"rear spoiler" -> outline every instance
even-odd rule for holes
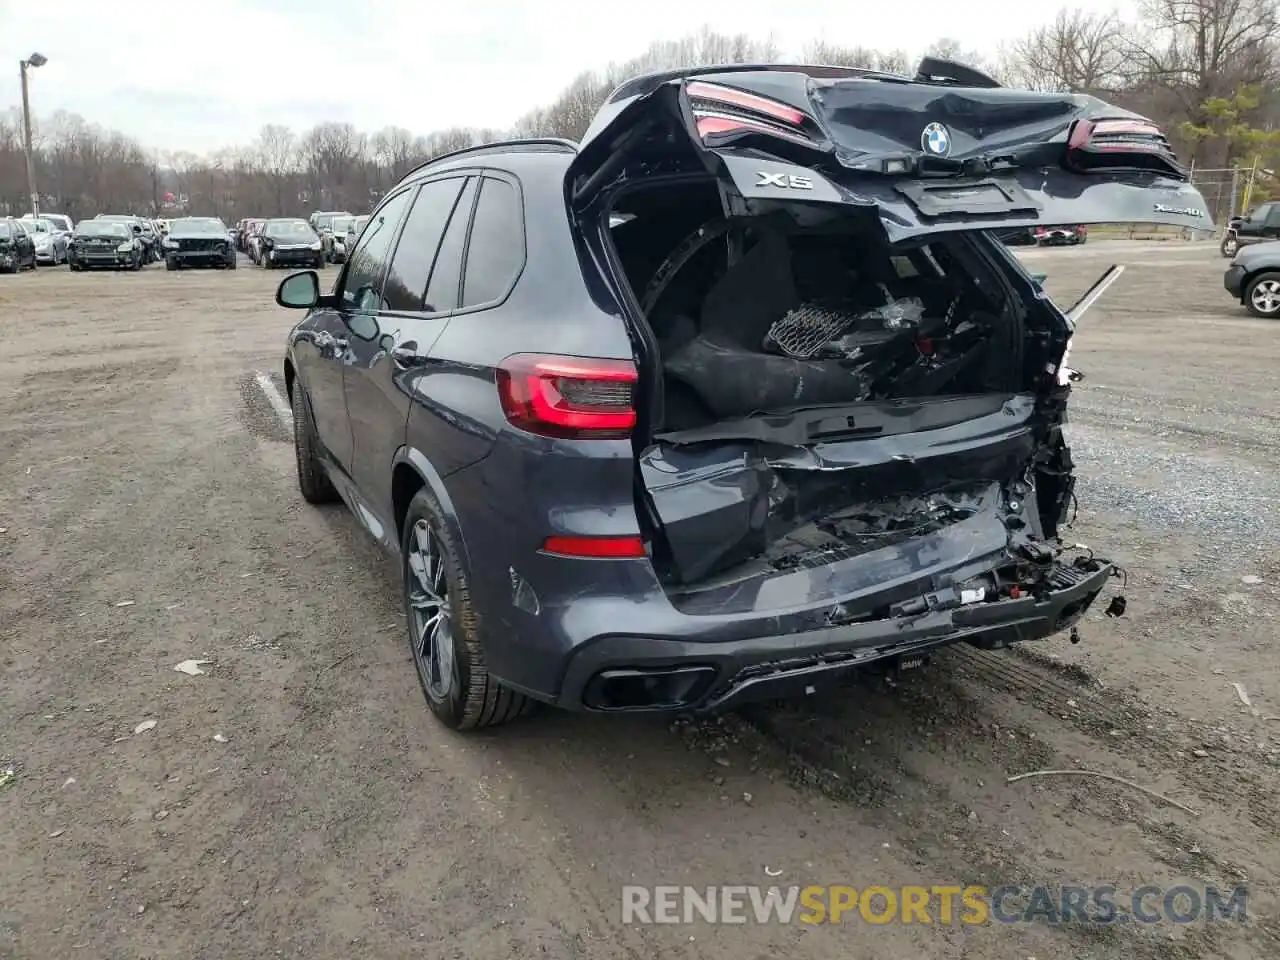
[[[914,79],[917,83],[946,84],[980,88],[999,88],[1003,85],[986,74],[976,69],[947,59],[926,56],[921,59]]]

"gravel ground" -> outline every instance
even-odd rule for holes
[[[1280,670],[1275,651],[1280,572],[1275,550],[1279,436],[1276,324],[1252,319],[1221,290],[1223,262],[1207,244],[1092,242],[1082,248],[1025,252],[1055,297],[1067,302],[1114,260],[1131,268],[1082,324],[1071,361],[1084,372],[1070,430],[1083,484],[1073,536],[1128,570],[1128,612],[1117,621],[1090,614],[1076,646],[1063,637],[1007,653],[957,648],[895,681],[866,677],[835,700],[763,706],[700,723],[542,714],[500,731],[466,738],[443,733],[423,707],[404,640],[395,571],[342,508],[315,510],[298,501],[289,436],[255,376],[276,371],[291,316],[270,303],[279,275],[256,271],[71,275],[63,268],[0,278],[5,359],[0,366],[0,636],[5,682],[0,719],[0,851],[0,958],[510,958],[882,958],[1260,958],[1280,955],[1275,892],[1280,863]],[[1250,884],[1249,924],[912,924],[623,926],[620,888],[627,884],[1115,884]],[[1005,782],[1029,770],[1079,767],[1124,776],[1192,810],[1192,814],[1119,783],[1078,777]],[[211,660],[196,677],[172,669],[187,659]]]

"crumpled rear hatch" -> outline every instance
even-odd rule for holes
[[[1205,230],[1214,228],[1205,204],[1156,125],[1136,114],[1089,96],[919,82],[840,67],[714,67],[643,77],[618,87],[596,116],[566,177],[570,202],[580,210],[627,178],[700,164],[721,180],[726,205],[777,200],[874,206],[890,239],[898,240],[946,229],[990,229],[1107,222],[1160,223]]]
[[[618,88],[592,124],[566,176],[566,199],[587,235],[605,223],[643,353],[641,376],[650,404],[637,439],[637,506],[669,593],[687,612],[777,609],[840,599],[842,618],[872,616],[957,583],[967,597],[1009,596],[1059,575],[1057,530],[1073,500],[1073,465],[1061,432],[1070,385],[1062,368],[1073,325],[995,238],[1000,231],[1122,220],[1211,228],[1204,205],[1158,129],[1142,118],[1092,98],[908,80],[833,68],[743,67],[644,77]]]

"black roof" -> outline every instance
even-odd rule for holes
[[[471,155],[480,156],[484,155],[539,152],[560,153],[576,153],[579,147],[574,141],[562,138],[526,138],[500,141],[466,147],[430,158],[409,171],[401,178],[402,182],[423,170],[445,161]]]

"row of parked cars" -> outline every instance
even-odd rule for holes
[[[73,272],[95,267],[137,271],[147,264],[164,260],[168,271],[200,266],[236,269],[238,250],[246,253],[259,266],[298,265],[322,268],[328,263],[341,263],[368,218],[340,211],[318,211],[309,218],[247,218],[229,229],[218,217],[187,217],[161,220],[126,214],[102,214],[74,225],[70,217],[60,214],[27,215],[21,218],[0,218],[0,272],[15,272],[40,266],[68,264]]]
[[[165,226],[159,221],[133,215],[105,214],[73,224],[71,218],[62,214],[27,215],[20,218],[0,218],[0,272],[15,272],[43,265],[57,266],[66,263],[75,271],[89,266],[108,265],[121,269],[137,269],[162,257]]]

